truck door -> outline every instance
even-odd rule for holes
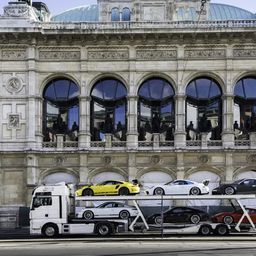
[[[36,195],[33,199],[32,206],[30,212],[30,219],[53,219],[60,218],[63,216],[60,216],[62,212],[60,203],[60,199],[62,199],[58,196],[46,195]]]

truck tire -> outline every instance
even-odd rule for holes
[[[88,188],[87,188],[83,190],[82,193],[83,196],[93,196],[94,194],[93,190]]]
[[[127,219],[131,216],[130,215],[129,211],[125,210],[123,210],[119,213],[119,217],[122,219]]]
[[[153,194],[156,195],[164,195],[165,194],[164,190],[160,187],[159,187],[155,188],[155,189]]]
[[[96,224],[95,233],[99,236],[104,237],[109,236],[113,233],[113,229],[110,223],[105,223],[104,222]]]
[[[229,230],[228,226],[224,224],[221,224],[217,226],[214,231],[215,235],[221,236],[225,236],[229,234]]]
[[[51,224],[45,224],[42,229],[42,233],[45,237],[50,238],[56,237],[58,234],[58,229],[57,225],[53,224],[49,223]]]
[[[129,195],[129,189],[125,187],[121,187],[123,188],[120,188],[118,193],[120,194],[118,195]]]
[[[204,224],[202,225],[201,226],[198,232],[199,235],[206,236],[210,235],[212,233],[212,229],[210,225]]]
[[[90,220],[94,218],[94,215],[92,211],[86,210],[83,214],[83,218],[87,220]]]
[[[190,195],[200,195],[201,193],[200,189],[197,187],[192,187],[190,191]]]

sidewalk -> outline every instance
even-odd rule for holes
[[[24,228],[8,229],[0,229],[0,238],[1,240],[10,239],[24,239],[29,238],[29,227],[22,227]]]

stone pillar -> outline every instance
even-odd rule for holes
[[[63,149],[64,145],[64,135],[62,134],[56,134],[57,145],[57,149]]]
[[[256,149],[256,132],[251,132],[249,136],[250,142],[250,149]]]
[[[208,147],[207,143],[207,139],[208,133],[201,133],[201,149],[207,149]]]
[[[227,94],[223,96],[223,128],[222,137],[223,147],[226,148],[234,148],[234,134],[233,127],[234,119],[233,121],[234,103],[234,99],[233,95],[231,95]],[[238,121],[240,120],[235,120]]]
[[[106,142],[105,147],[107,148],[111,148],[112,146],[112,134],[110,134],[106,133],[105,136],[105,144]]]
[[[88,183],[88,176],[89,172],[88,167],[88,158],[87,154],[80,154],[80,160],[79,177],[79,184],[84,184]]]
[[[129,96],[127,97],[128,103],[127,101],[128,106],[127,113],[127,148],[130,149],[137,149],[138,145],[138,129],[137,125],[138,121],[137,122],[138,116],[138,109],[137,104],[138,106],[138,97],[136,96]]]
[[[90,146],[91,139],[90,126],[90,107],[91,97],[80,97],[80,110],[79,108],[80,113],[79,130],[78,138],[79,144],[79,148],[83,148],[88,149]]]
[[[176,111],[175,122],[174,144],[175,148],[185,148],[186,146],[186,141],[185,122],[185,95],[181,94],[175,96],[175,106]]]
[[[153,148],[155,149],[159,149],[160,143],[160,134],[158,133],[153,133]]]
[[[131,181],[137,178],[137,174],[138,170],[136,166],[136,154],[134,153],[129,153],[128,156],[128,180]]]

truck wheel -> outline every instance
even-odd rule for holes
[[[160,187],[157,187],[154,191],[154,195],[164,195],[165,194],[164,190]]]
[[[200,189],[197,187],[192,187],[190,191],[190,195],[200,195],[201,193]]]
[[[113,234],[113,230],[110,224],[108,223],[98,223],[96,227],[96,234],[98,234],[100,236],[105,237],[111,235],[112,232]]]
[[[92,211],[87,210],[87,212],[86,210],[83,214],[83,217],[84,219],[89,220],[94,218],[94,215]]]
[[[44,226],[42,230],[43,235],[48,238],[52,238],[57,236],[58,234],[58,227],[54,224],[48,224],[44,225]]]
[[[230,225],[231,224],[235,221],[234,220],[232,216],[225,216],[223,219],[223,223]]]
[[[229,230],[227,226],[228,225],[221,224],[217,226],[214,231],[215,234],[220,236],[224,236],[229,234]]]
[[[198,224],[199,223],[201,218],[200,217],[199,215],[195,214],[194,214],[190,216],[190,222],[193,224]]]
[[[207,225],[202,225],[199,230],[198,233],[198,234],[203,236],[207,236],[211,234],[212,230],[211,226]]]
[[[124,210],[119,213],[119,217],[122,219],[128,219],[130,217],[130,213],[126,210]]]
[[[129,189],[125,187],[123,187],[119,189],[119,195],[129,195]]]
[[[230,187],[226,187],[224,191],[224,194],[228,195],[232,195],[235,194],[235,189],[233,187],[229,186]]]
[[[93,190],[91,189],[87,189],[89,188],[85,189],[82,191],[82,195],[85,196],[93,196],[94,194]]]

